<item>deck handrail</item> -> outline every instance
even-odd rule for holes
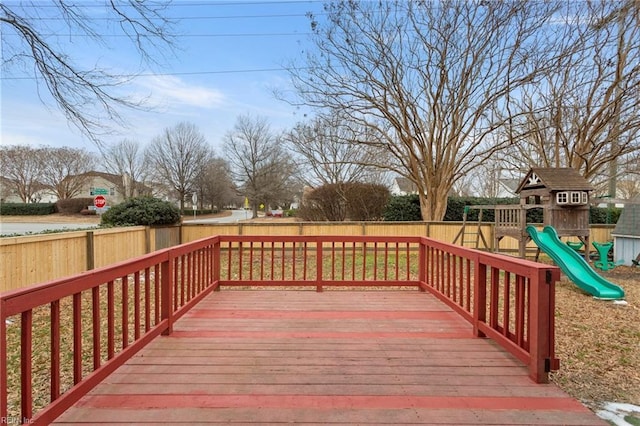
[[[48,424],[158,335],[172,333],[174,322],[208,294],[222,286],[294,286],[315,287],[317,292],[331,286],[412,286],[432,293],[471,323],[476,337],[490,337],[529,367],[529,376],[536,382],[548,382],[548,371],[559,367],[554,355],[554,284],[559,278],[559,268],[510,257],[478,251],[423,237],[363,236],[245,236],[222,235],[210,237],[74,276],[0,294],[0,416],[15,423]],[[49,389],[48,402],[34,408],[34,367],[44,371]],[[46,324],[48,366],[33,365],[33,342],[43,340],[42,331],[36,324]],[[7,340],[10,334],[20,340],[19,371],[9,371]],[[68,333],[70,359],[64,358],[63,333]],[[61,370],[72,370],[72,383],[65,385]],[[20,416],[16,415],[17,407],[8,405],[10,395],[20,401]]]

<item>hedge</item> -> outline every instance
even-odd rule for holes
[[[49,215],[57,212],[55,203],[0,203],[0,215]]]
[[[408,194],[410,195],[392,196],[389,200],[383,214],[383,220],[388,221],[422,221],[419,199],[418,194]]]
[[[75,214],[80,213],[84,210],[89,206],[93,205],[94,198],[88,197],[83,198],[75,198],[58,200],[56,203],[57,209],[58,212],[66,214]]]

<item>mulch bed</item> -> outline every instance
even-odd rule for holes
[[[556,288],[556,353],[561,362],[560,370],[552,374],[552,381],[574,397],[594,409],[599,408],[603,402],[613,401],[640,405],[640,268],[619,266],[608,272],[596,271],[610,281],[623,287],[627,304],[616,304],[611,301],[597,300],[582,291],[564,276]]]

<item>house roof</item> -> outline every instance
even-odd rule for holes
[[[576,170],[572,168],[532,168],[520,183],[516,191],[518,193],[527,189],[546,188],[551,191],[577,190],[582,191],[592,191],[594,189],[586,179]]]
[[[403,177],[396,177],[395,180],[400,191],[401,191],[408,194],[417,192],[417,187],[412,181],[407,178]]]
[[[631,203],[625,205],[619,218],[615,228],[612,232],[613,235],[636,236],[640,237],[640,197],[636,197]]]
[[[91,176],[96,177],[100,177],[104,179],[117,185],[121,185],[122,183],[122,176],[114,174],[104,172],[94,171],[90,171],[88,172],[82,174],[82,175],[90,177]]]
[[[507,191],[515,194],[519,186],[520,181],[519,179],[509,178],[501,178],[497,180]]]

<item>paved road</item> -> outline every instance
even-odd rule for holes
[[[251,217],[251,212],[242,210],[232,210],[230,216],[212,218],[202,219],[184,218],[183,221],[185,223],[200,223],[204,224],[209,223],[233,223],[238,221],[250,219]]]
[[[15,235],[36,234],[44,231],[63,230],[85,229],[98,227],[98,224],[93,225],[89,223],[36,223],[26,222],[16,223],[12,222],[6,223],[0,221],[0,235]],[[242,210],[232,210],[230,216],[214,218],[200,219],[185,218],[184,223],[234,223],[241,220],[245,220],[251,218],[251,212]]]
[[[93,225],[89,223],[31,223],[27,222],[17,223],[8,223],[0,222],[0,235],[12,235],[17,234],[21,235],[33,233],[39,233],[44,231],[84,229],[97,227],[97,225]]]

